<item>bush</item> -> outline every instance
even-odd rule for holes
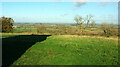
[[[108,37],[110,36],[114,36],[118,35],[118,30],[117,26],[116,26],[112,24],[104,24],[106,23],[102,24],[100,28],[103,30],[104,34],[102,34]]]
[[[2,32],[6,33],[13,32],[13,24],[14,20],[11,18],[1,17],[0,20],[0,26],[2,26],[2,28],[0,28],[1,31],[2,29]]]

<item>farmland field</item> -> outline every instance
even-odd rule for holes
[[[22,27],[18,28],[14,28],[14,32],[36,32],[36,28],[32,27]]]
[[[55,36],[51,36],[47,37],[47,39],[41,42],[38,42],[32,46],[28,49],[26,51],[22,56],[15,61],[14,62],[12,65],[117,65],[118,61],[118,40],[111,39],[97,38],[85,37],[70,35],[53,35]]]

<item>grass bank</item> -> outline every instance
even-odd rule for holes
[[[47,40],[40,42],[38,42],[31,47],[17,60],[12,64],[14,65],[115,65],[120,62],[118,62],[118,40],[109,39],[99,38],[84,37],[68,35],[56,35],[48,37],[47,36]]]

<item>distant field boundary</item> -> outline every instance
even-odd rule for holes
[[[62,35],[65,36],[69,36],[73,37],[71,36],[78,37],[87,37],[94,38],[98,38],[109,39],[118,40],[118,37],[111,37],[99,36],[94,36],[82,35],[71,35],[73,36],[69,35]]]
[[[99,36],[95,36],[83,35],[62,35],[60,36],[65,36],[74,37],[72,36],[77,37],[85,37],[98,38],[109,39],[116,40],[120,39],[116,36],[117,37],[111,37]],[[42,34],[32,33],[27,33],[29,32],[25,33],[2,33],[2,36],[7,35],[33,35],[31,34],[36,35],[51,35],[46,33]]]

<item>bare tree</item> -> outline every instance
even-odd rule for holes
[[[108,24],[104,23],[100,25],[102,26],[100,27],[103,31],[105,36],[110,37],[108,36],[118,35],[118,30],[117,30],[115,25],[113,24]]]
[[[88,15],[84,18],[83,18],[80,16],[75,16],[74,20],[77,22],[77,25],[80,25],[81,32],[83,32],[83,23],[87,22],[85,23],[87,23],[87,27],[90,22],[93,16],[92,15]]]
[[[94,20],[93,20],[90,25],[92,26],[90,27],[95,27],[96,24]]]
[[[82,26],[85,21],[81,16],[75,16],[75,19],[74,19],[77,23],[77,25],[80,25],[81,33],[82,31]]]
[[[90,23],[93,16],[90,14],[91,15],[87,15],[85,19],[87,23],[87,28],[89,26],[89,22]]]

